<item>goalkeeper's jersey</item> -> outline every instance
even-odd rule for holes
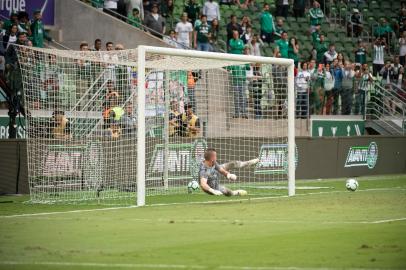
[[[200,179],[203,178],[207,179],[207,182],[210,187],[216,186],[218,181],[218,177],[220,166],[217,162],[211,167],[207,167],[203,161],[200,166],[199,173],[199,181],[200,183]]]

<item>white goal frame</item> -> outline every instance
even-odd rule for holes
[[[146,155],[145,104],[146,93],[145,84],[146,55],[149,53],[163,55],[183,57],[201,58],[208,59],[258,63],[279,65],[287,68],[288,108],[288,196],[295,196],[295,102],[294,79],[294,61],[289,59],[230,54],[177,49],[161,47],[143,46],[138,46],[138,64],[137,68],[138,74],[137,115],[138,126],[137,133],[137,206],[145,206],[146,187],[145,183],[146,177],[145,173]]]

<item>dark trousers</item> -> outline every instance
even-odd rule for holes
[[[341,114],[344,115],[350,115],[353,101],[353,91],[350,87],[350,89],[342,89],[341,92]]]
[[[308,93],[306,92],[299,92],[297,93],[296,106],[296,114],[297,118],[305,118],[307,117],[308,103]]]
[[[382,64],[373,64],[373,76],[376,76],[380,71],[384,65]]]
[[[262,88],[258,87],[254,87],[253,90],[253,97],[254,109],[255,117],[257,118],[261,118],[262,116],[261,100],[262,98]]]
[[[355,106],[354,110],[354,114],[357,115],[364,115],[365,109],[365,101],[366,91],[362,90],[358,90],[358,91],[356,94]]]

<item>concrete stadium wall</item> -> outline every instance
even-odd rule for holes
[[[297,179],[316,179],[389,174],[406,174],[406,137],[395,137],[365,136],[363,137],[333,138],[306,138],[300,137],[296,139],[298,159],[296,173]],[[29,192],[28,185],[26,140],[0,140],[0,194],[25,194]],[[247,158],[244,152],[257,153],[263,144],[269,144],[269,138],[251,138],[249,143],[245,143],[247,149],[242,149],[240,140],[233,138],[211,138],[206,140],[210,147],[222,146],[223,150],[219,155],[219,160],[223,161],[229,158]],[[186,138],[176,143],[191,141]],[[151,156],[146,160],[149,165]],[[268,178],[263,174],[260,179]],[[240,172],[242,178],[246,172]],[[156,144],[161,141],[154,139]],[[227,145],[223,141],[227,139]]]
[[[87,41],[91,47],[95,39],[100,38],[104,46],[107,41],[111,41],[115,43],[121,43],[127,48],[135,48],[139,45],[161,46],[168,47],[163,41],[136,28],[118,19],[108,15],[77,0],[55,0],[55,23],[54,30],[52,34],[57,41],[73,49],[79,49],[80,41]]]

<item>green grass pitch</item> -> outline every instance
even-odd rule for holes
[[[255,196],[228,198],[210,196],[199,193],[187,195],[153,196],[147,198],[147,202],[153,205],[140,208],[134,207],[117,207],[94,205],[36,205],[24,203],[30,198],[26,196],[0,196],[0,269],[159,269],[244,269],[263,270],[282,269],[406,269],[406,175],[358,178],[361,187],[355,192],[345,191],[345,179],[310,181],[297,181],[297,196],[288,198],[286,190],[270,189],[259,186],[247,187]]]

